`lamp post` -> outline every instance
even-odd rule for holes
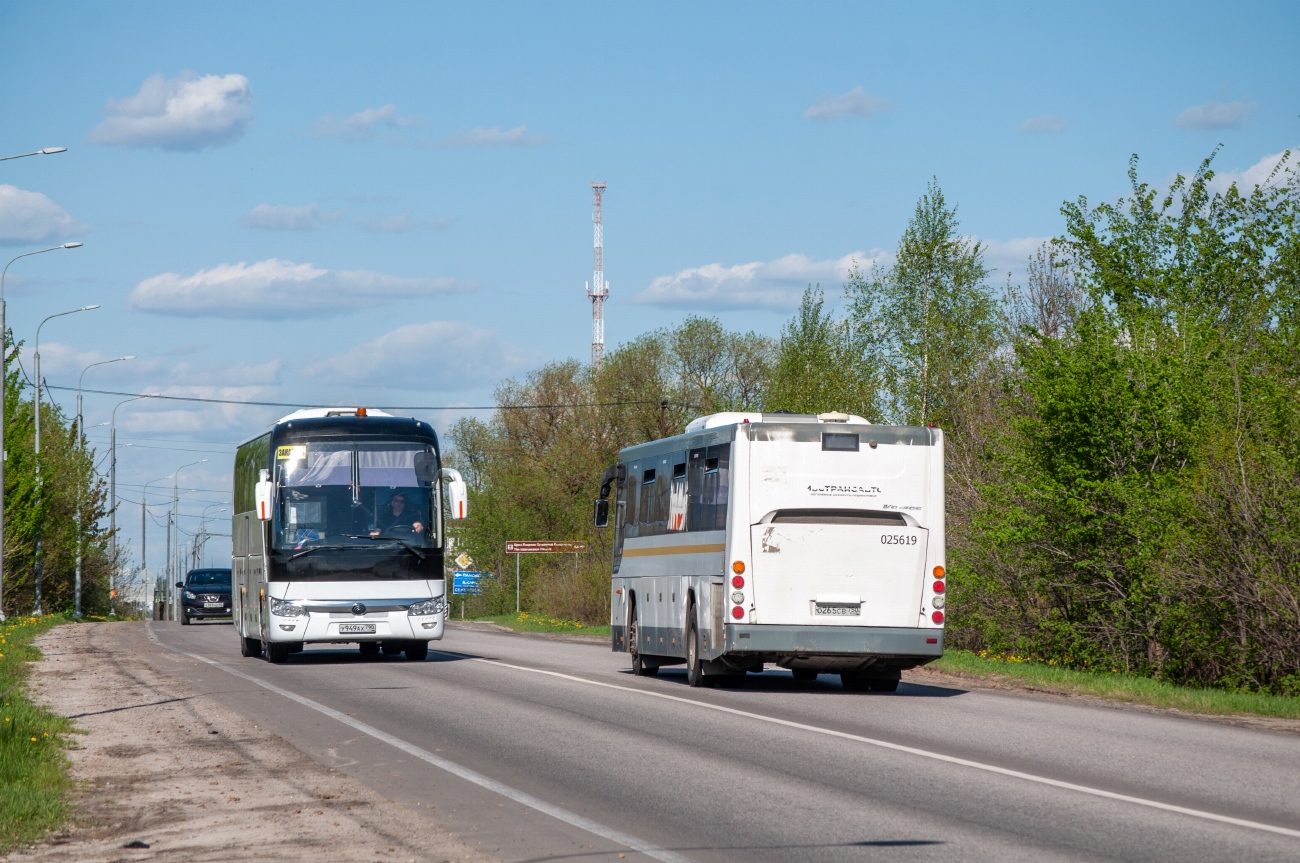
[[[32,156],[45,155],[49,155],[66,152],[67,147],[55,147],[51,148],[44,148],[40,150],[28,153],[19,154],[5,157],[0,157],[0,161],[15,159]]]
[[[51,315],[43,319],[36,329],[34,357],[34,373],[35,465],[36,482],[38,499],[43,495],[43,490],[40,466],[41,438],[40,395],[43,384],[40,371],[40,354],[39,349],[40,333],[45,323],[55,318],[96,309],[101,306],[95,304]],[[39,518],[36,525],[36,535],[34,551],[34,603],[33,616],[42,615],[41,589],[42,569],[41,555],[43,524]]]
[[[83,556],[81,487],[78,483],[77,490],[78,497],[75,523],[77,536],[74,591],[75,589],[74,617],[82,617],[82,564]],[[84,367],[78,379],[76,424],[79,453],[84,457],[85,447],[84,422],[82,410],[83,404],[82,384],[86,371],[96,366],[134,359],[134,355],[116,358],[92,363]],[[115,615],[115,597],[110,583],[110,617]]]
[[[4,493],[5,485],[4,469],[7,452],[4,447],[5,431],[5,394],[7,387],[7,356],[9,348],[8,336],[5,320],[5,309],[4,286],[9,266],[20,258],[53,251],[78,248],[83,244],[79,242],[71,242],[57,246],[18,255],[11,259],[0,272],[0,622],[5,619],[2,606],[3,592],[3,564]]]
[[[207,463],[209,459],[203,459],[180,466],[173,475],[174,484],[172,510],[169,514],[168,558],[169,572],[168,591],[172,600],[168,605],[173,609],[172,614],[174,619],[176,573],[179,569],[180,555],[179,517],[178,506],[179,497],[178,480],[179,473],[186,468],[200,464]],[[174,551],[174,557],[171,541],[172,524],[175,524],[176,532],[176,541]]]
[[[110,531],[111,552],[109,575],[111,596],[114,589],[117,558],[116,510],[117,503],[116,492],[116,454],[117,448],[115,430],[116,411],[125,404],[135,401],[155,397],[151,395],[143,395],[126,399],[120,402],[113,408],[110,421]]]
[[[208,510],[215,506],[222,506],[222,509],[217,510],[218,513],[227,511],[223,503],[214,503],[207,506],[202,510],[200,528],[195,540],[194,551],[192,556],[194,568],[198,568],[202,561],[201,556],[207,540],[206,523]],[[203,539],[201,544],[198,539],[200,535]]]
[[[153,483],[163,481],[169,478],[173,478],[175,474],[152,480],[145,483],[142,495],[141,506],[142,529],[141,542],[141,551],[142,573],[147,573],[147,496],[148,486]],[[156,595],[151,600],[151,611],[156,604]],[[156,579],[154,579],[155,585],[156,594]]]

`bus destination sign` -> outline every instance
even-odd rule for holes
[[[573,553],[582,552],[587,549],[587,543],[579,541],[506,541],[506,553],[511,554],[536,553]]]

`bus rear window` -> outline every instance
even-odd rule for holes
[[[832,433],[828,432],[822,434],[822,451],[850,451],[855,452],[859,451],[859,434],[841,433]]]

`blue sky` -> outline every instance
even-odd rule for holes
[[[1266,159],[1300,142],[1300,6],[1290,3],[762,4],[173,4],[100,2],[0,6],[7,50],[0,57],[0,156],[63,145],[68,153],[0,162],[0,256],[74,239],[86,246],[19,261],[7,279],[9,325],[30,345],[41,317],[89,303],[103,308],[50,322],[42,332],[42,364],[49,384],[71,386],[86,363],[132,353],[140,358],[87,373],[90,388],[242,399],[440,406],[489,404],[494,383],[549,360],[589,355],[590,181],[605,180],[607,339],[611,346],[694,313],[717,315],[727,327],[778,334],[805,283],[820,282],[835,295],[847,261],[888,257],[928,179],[936,176],[967,232],[985,242],[1000,285],[1041,239],[1060,232],[1062,200],[1122,195],[1129,154],[1140,154],[1143,177],[1159,182],[1191,169],[1219,143],[1218,168],[1249,181]],[[194,488],[186,513],[228,498],[231,446],[276,418],[277,409],[147,402],[118,411],[120,496],[139,502],[138,484],[207,456],[183,475]],[[106,421],[118,398],[87,396],[87,424]],[[138,510],[127,505],[125,540],[138,544]],[[419,413],[444,428],[458,411]]]

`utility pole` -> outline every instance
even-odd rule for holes
[[[593,280],[587,287],[587,294],[592,304],[592,335],[591,362],[593,367],[599,368],[603,360],[605,352],[604,321],[604,303],[608,296],[608,284],[604,281],[603,266],[603,237],[602,200],[606,182],[592,182],[591,186],[593,193],[593,213],[594,235],[593,257],[594,261]]]

